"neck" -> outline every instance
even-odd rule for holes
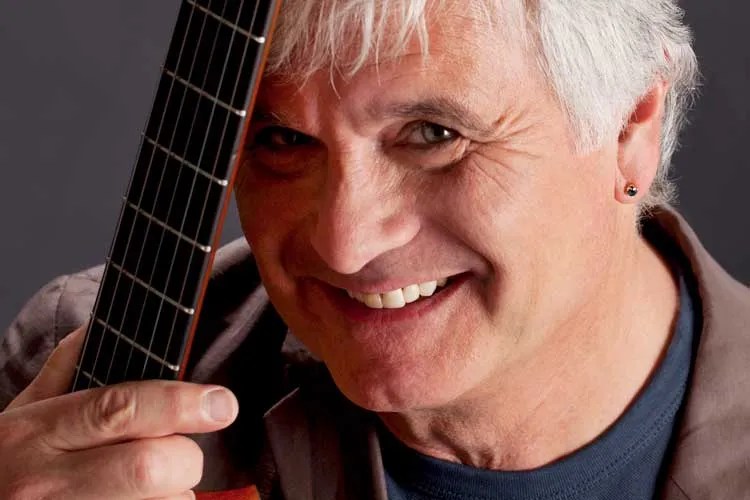
[[[501,382],[475,396],[449,407],[380,416],[386,426],[402,442],[421,453],[441,459],[488,469],[505,470],[528,470],[549,464],[592,442],[623,414],[649,380],[668,347],[678,308],[678,287],[667,265],[652,247],[640,237],[633,237],[611,271],[606,281],[582,309],[546,338],[553,339],[530,357],[494,373],[492,379]]]

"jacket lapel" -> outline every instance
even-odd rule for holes
[[[299,397],[299,390],[295,390],[271,409],[265,416],[265,425],[268,441],[273,457],[283,495],[286,500],[296,500],[313,499],[313,459],[312,454],[311,431]]]
[[[331,387],[322,390],[305,388],[296,390],[267,412],[265,420],[268,441],[278,473],[279,486],[285,500],[386,500],[387,496],[377,433],[370,416],[347,401]]]
[[[684,219],[670,209],[657,213],[657,221],[687,256],[696,279],[702,308],[703,323],[682,415],[676,430],[675,441],[661,498],[668,500],[701,499],[729,499],[746,498],[750,489],[750,296],[748,289],[730,277],[706,251]]]

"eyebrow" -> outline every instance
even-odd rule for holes
[[[380,108],[372,105],[366,108],[368,114],[372,119],[393,118],[411,118],[418,117],[425,120],[442,122],[441,125],[447,126],[451,123],[457,123],[463,128],[485,135],[491,132],[491,124],[487,124],[480,116],[452,98],[444,97],[436,97],[413,101],[397,103]]]
[[[483,135],[488,135],[492,132],[494,124],[488,124],[477,114],[464,106],[453,98],[445,97],[434,97],[411,101],[394,103],[382,107],[376,104],[371,104],[364,109],[368,117],[373,120],[378,120],[386,118],[418,118],[428,121],[436,121],[445,126],[457,124],[464,129]],[[282,113],[270,110],[257,105],[252,114],[251,121],[256,122],[269,123],[284,126],[293,126],[293,121]]]
[[[262,106],[256,106],[252,114],[250,121],[253,122],[268,122],[276,124],[281,124],[287,122],[282,115],[276,112],[273,112],[261,107]]]

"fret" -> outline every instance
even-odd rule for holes
[[[123,337],[114,334],[104,322],[91,321],[83,355],[79,364],[80,373],[85,373],[91,381],[96,380],[104,385],[108,385],[122,382],[126,380],[165,379],[176,379],[179,372],[168,367],[163,363],[158,362],[141,350],[133,347],[130,343],[123,341]]]
[[[223,55],[228,48],[225,44],[226,37],[219,37],[219,33],[222,27],[220,23],[200,10],[195,8],[187,2],[183,2],[173,36],[178,35],[171,45],[166,58],[164,66],[191,81],[193,77],[202,77],[208,68],[211,56],[216,54]],[[227,29],[232,36],[234,33]]]
[[[167,65],[174,70],[184,57],[191,57],[191,51],[194,47],[194,41],[188,36],[189,28],[195,24],[200,24],[202,19],[199,12],[186,2],[181,2],[176,21],[174,26],[170,43],[165,60]]]
[[[203,170],[180,156],[171,151],[144,134],[143,137],[148,143],[157,148],[172,158],[178,161],[179,163],[223,187],[228,186],[229,182],[227,179],[220,179]]]
[[[239,110],[224,102],[200,88],[187,81],[166,68],[162,68],[162,72],[177,82],[187,87],[210,101],[214,104],[224,108],[224,109],[241,117],[245,117],[247,114],[245,110]]]
[[[215,103],[191,88],[177,82],[165,73],[161,78],[156,94],[153,112],[145,131],[145,135],[164,150],[192,167],[216,179],[222,184],[226,182],[234,151],[234,141],[226,138],[234,138],[240,131],[244,118]]]
[[[242,10],[238,23],[243,26],[248,22],[250,26],[249,31],[256,36],[266,41],[265,35],[269,30],[270,26],[271,16],[274,11],[273,6],[276,0],[259,0],[252,2],[247,2],[241,6]]]
[[[110,324],[119,326],[121,330],[132,331],[138,331],[137,323],[134,330],[132,323],[126,327],[124,323],[125,318],[131,319],[137,316],[134,305],[143,300],[146,292],[126,277],[117,272],[114,268],[106,266],[103,275],[99,293],[99,299],[92,314],[105,319]],[[131,302],[131,297],[135,298]]]
[[[108,259],[107,264],[119,272],[164,301],[176,307],[189,315],[193,315],[195,312],[194,308],[183,306],[163,293],[159,290],[151,286],[125,269],[121,266]]]
[[[272,11],[272,1],[266,0],[238,2],[229,0],[223,8],[222,17],[235,25],[248,32],[253,36],[265,41],[266,26],[269,15]],[[190,4],[195,4],[213,12],[212,8],[213,4],[210,0],[190,0]]]
[[[232,18],[212,11],[214,15],[206,13],[210,8],[196,9],[192,13],[184,15],[184,25],[179,27],[178,31],[184,38],[184,43],[171,48],[164,65],[166,69],[236,109],[245,109],[250,79],[254,66],[245,62],[256,60],[263,49],[263,45],[245,36],[215,18],[228,19]],[[232,10],[234,2],[227,2],[226,10]],[[191,10],[192,5],[186,2]]]
[[[192,304],[198,290],[198,283],[204,267],[207,263],[209,256],[206,252],[197,251],[195,247],[173,233],[154,224],[131,206],[127,204],[123,211],[121,221],[122,234],[118,234],[115,239],[110,257],[111,261],[125,269],[141,281],[158,290],[180,304]]]
[[[151,222],[170,232],[184,241],[205,253],[209,253],[212,251],[212,247],[201,244],[192,239],[175,229],[163,222],[144,210],[143,210],[128,200],[127,197],[123,197],[124,202],[131,208],[147,219]]]
[[[127,200],[188,238],[207,247],[212,242],[216,219],[221,208],[227,186],[223,183],[219,183],[189,167],[173,155],[145,140],[134,171],[129,191],[126,196]]]
[[[117,383],[127,380],[178,379],[185,358],[189,333],[197,320],[200,290],[207,277],[218,220],[226,199],[241,133],[247,117],[250,95],[258,80],[272,13],[276,11],[277,0],[241,1],[184,0],[181,4],[170,45],[159,80],[150,117],[146,127],[105,269],[73,386],[74,390]]]
[[[265,23],[266,19],[263,12],[270,10],[266,7],[260,8],[262,4],[267,4],[270,2],[256,1],[237,2],[231,1],[227,2],[220,14],[213,10],[213,6],[210,0],[187,0],[187,3],[208,14],[215,17],[221,22],[257,43],[262,44],[266,42],[265,31]]]
[[[94,316],[100,318],[126,336],[173,365],[179,365],[184,347],[184,336],[195,319],[192,315],[164,300],[158,295],[151,292],[120,273],[114,268],[107,268],[101,289],[101,304],[107,304],[94,310]],[[169,340],[172,333],[176,340]]]
[[[140,325],[134,320],[127,319],[121,331],[131,336],[129,332],[134,332],[140,344],[147,346],[149,351],[157,355],[173,365],[180,365],[185,347],[185,335],[195,318],[169,304],[162,301],[156,296],[152,294],[146,294],[142,305],[138,313],[140,320]]]
[[[239,26],[215,13],[207,8],[191,0],[187,0],[187,3],[191,5],[205,13],[214,18],[221,23],[233,30],[241,34],[246,37],[256,40],[260,43],[264,43],[265,39],[261,37],[257,37]]]
[[[120,341],[124,342],[141,352],[156,362],[164,366],[173,371],[177,372],[180,370],[180,366],[169,363],[160,357],[149,351],[146,347],[142,346],[120,332],[115,328],[98,318],[94,318],[95,321],[112,334],[118,337]]]

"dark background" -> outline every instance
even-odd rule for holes
[[[0,334],[29,295],[53,277],[100,263],[106,254],[130,171],[179,2],[175,0],[24,0],[0,0]],[[750,16],[750,3],[739,0],[692,0],[683,2],[697,38],[696,47],[704,77],[703,94],[676,159],[675,175],[680,187],[680,209],[721,264],[744,283],[750,283],[750,201],[750,163],[745,159],[750,136],[750,39],[746,21]],[[241,235],[234,211],[226,227],[225,241]]]

